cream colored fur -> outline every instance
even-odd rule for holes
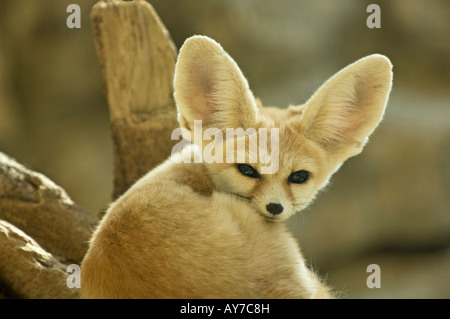
[[[281,222],[308,205],[333,174],[346,159],[359,153],[382,117],[391,87],[391,63],[383,55],[372,55],[359,60],[345,68],[330,79],[303,105],[286,108],[264,107],[254,98],[246,80],[236,64],[218,43],[206,37],[196,36],[187,39],[180,51],[176,67],[174,85],[180,125],[193,133],[194,120],[203,120],[203,129],[216,128],[224,132],[226,128],[279,128],[279,151],[273,156],[279,156],[279,168],[275,173],[253,178],[243,175],[237,168],[236,163],[176,163],[178,157],[190,157],[192,153],[202,152],[201,146],[192,144],[144,176],[111,206],[92,237],[89,250],[81,266],[81,292],[83,298],[326,298],[332,296],[329,290],[306,265],[296,242]],[[288,183],[290,174],[302,170],[309,171],[309,178],[304,184]],[[265,206],[273,201],[284,207],[282,213],[276,215],[269,213]],[[259,171],[260,163],[250,164]]]

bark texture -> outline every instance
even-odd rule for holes
[[[175,47],[168,32],[149,3],[142,1],[123,2],[119,1],[97,2],[92,10],[91,15],[97,52],[102,69],[110,115],[112,133],[114,141],[114,184],[113,197],[116,198],[132,185],[136,180],[152,168],[167,158],[174,144],[171,140],[171,132],[178,126],[175,105],[173,97],[173,78],[177,54]]]

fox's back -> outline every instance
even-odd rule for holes
[[[82,295],[86,298],[235,298],[243,297],[254,298],[289,298],[310,297],[313,291],[306,270],[294,239],[286,232],[283,224],[275,224],[264,219],[244,200],[232,195],[213,191],[209,194],[199,193],[186,184],[181,184],[177,181],[157,178],[164,170],[150,173],[134,186],[111,207],[93,237],[91,245],[97,248],[88,252],[82,267]],[[170,170],[174,162],[164,168]]]

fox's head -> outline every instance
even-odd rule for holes
[[[237,65],[218,43],[208,37],[195,36],[186,40],[180,51],[175,71],[174,88],[180,126],[188,133],[190,139],[216,160],[204,161],[217,191],[230,193],[248,200],[260,214],[271,220],[283,220],[306,207],[313,199],[319,190],[326,185],[330,177],[342,164],[345,160],[360,153],[371,134],[382,118],[391,87],[392,77],[392,65],[384,55],[373,55],[363,58],[343,69],[324,83],[305,104],[286,108],[263,107],[250,91],[247,81]],[[246,134],[226,138],[227,129],[241,128]],[[236,156],[232,155],[231,161],[227,147],[235,151]],[[245,144],[244,156],[238,156]],[[239,140],[245,142],[238,151]],[[201,138],[193,136],[196,129]],[[253,137],[257,137],[257,143],[250,142]],[[267,129],[265,134],[259,129]],[[265,153],[261,154],[262,147]]]

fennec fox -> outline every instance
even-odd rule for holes
[[[369,136],[381,120],[391,87],[392,75],[390,61],[384,56],[375,54],[361,59],[345,68],[329,79],[305,104],[286,108],[264,107],[254,97],[245,78],[236,64],[217,42],[204,36],[195,36],[186,40],[179,53],[174,79],[175,98],[178,110],[178,119],[185,136],[193,142],[140,179],[110,207],[94,234],[81,268],[81,296],[86,298],[332,298],[330,291],[306,265],[296,242],[281,222],[307,206],[345,160],[360,153]],[[258,137],[257,150],[268,144],[264,157],[247,148],[240,160],[230,159],[228,146],[239,156],[237,146],[241,140],[251,149],[251,137]],[[225,133],[227,128],[242,128],[246,132],[221,139],[218,133]],[[261,134],[260,128],[274,129],[275,134]],[[276,163],[269,172],[261,173],[269,162]],[[194,134],[201,119],[200,138]],[[197,161],[209,154],[215,159]],[[211,146],[213,135],[216,141],[213,152]]]

